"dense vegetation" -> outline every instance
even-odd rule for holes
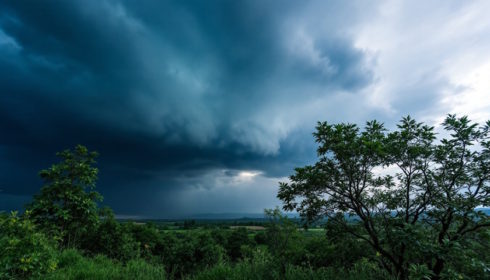
[[[326,216],[348,233],[366,242],[379,256],[380,264],[388,273],[401,279],[407,279],[412,268],[423,271],[433,279],[444,277],[453,277],[454,261],[458,255],[459,259],[470,258],[490,223],[489,217],[476,208],[490,205],[490,121],[480,128],[466,117],[459,118],[450,114],[444,121],[443,126],[448,137],[436,142],[434,128],[417,122],[409,117],[402,119],[396,131],[388,133],[384,126],[376,121],[368,122],[362,132],[356,125],[319,123],[314,135],[319,145],[318,151],[319,161],[314,165],[296,169],[296,174],[291,177],[291,183],[281,183],[279,196],[284,201],[286,210],[296,210],[309,220]],[[360,223],[348,223],[341,212],[358,218]],[[488,264],[475,260],[474,266],[478,266],[488,274]],[[380,172],[388,168],[397,170],[388,175]]]
[[[82,146],[59,153],[60,161],[39,173],[46,183],[23,213],[0,214],[0,279],[490,279],[490,220],[478,207],[490,206],[490,143],[488,135],[490,123],[480,128],[466,119],[449,116],[444,124],[451,137],[436,143],[433,129],[408,118],[403,119],[396,132],[388,133],[378,122],[369,122],[362,133],[356,125],[319,123],[315,136],[319,144],[319,160],[315,165],[297,169],[290,182],[281,184],[278,196],[283,201],[285,210],[297,210],[304,219],[288,219],[278,208],[265,211],[266,220],[249,220],[243,223],[188,221],[143,221],[136,222],[116,220],[110,208],[99,207],[103,197],[95,191],[98,170],[95,166],[97,154]],[[382,174],[379,170],[393,166],[399,168],[399,174]]]

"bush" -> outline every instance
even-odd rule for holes
[[[161,236],[158,230],[154,225],[150,223],[142,224],[136,224],[131,222],[123,224],[125,231],[129,233],[134,241],[139,244],[139,251],[142,257],[148,260],[154,260],[156,256],[161,249],[162,242],[161,240]]]
[[[254,241],[259,245],[263,245],[267,244],[267,237],[265,232],[257,232],[254,237]]]
[[[126,266],[122,271],[124,275],[121,279],[126,279],[130,280],[137,279],[157,279],[162,280],[166,279],[166,273],[164,267],[160,265],[151,264],[141,259],[136,259],[128,262]]]
[[[201,271],[189,279],[196,280],[204,280],[225,279],[230,280],[239,279],[243,280],[250,279],[281,279],[278,268],[273,260],[272,256],[265,250],[257,249],[254,253],[252,258],[233,264],[226,263],[222,262],[211,268]]]
[[[274,280],[278,279],[285,280],[305,280],[314,279],[337,280],[366,280],[393,279],[383,271],[375,264],[364,259],[355,264],[351,270],[337,269],[332,267],[316,269],[309,267],[298,266],[287,264],[283,273],[282,267],[272,255],[266,250],[256,249],[252,258],[234,264],[226,263],[221,263],[213,267],[200,272],[188,279],[195,280],[206,280],[223,279],[232,280],[236,279],[245,280],[252,279],[257,280],[261,279],[268,280]]]
[[[111,213],[104,218],[95,231],[91,232],[89,236],[85,241],[82,248],[93,254],[103,254],[109,257],[122,261],[127,261],[140,257],[140,252],[139,243],[134,240],[131,233],[126,226],[122,225],[116,220]]]
[[[226,249],[228,255],[232,261],[236,261],[241,258],[243,257],[242,250],[242,246],[251,244],[251,241],[248,236],[247,230],[244,228],[239,228],[235,230],[234,230],[228,238],[226,245]]]
[[[192,231],[173,233],[163,233],[160,238],[155,247],[155,255],[153,259],[159,258],[165,265],[168,273],[174,276],[180,277],[180,276],[196,272],[215,265],[226,259],[225,250],[211,236],[210,231],[192,230]]]
[[[55,270],[57,266],[57,253],[54,240],[50,240],[44,235],[36,231],[34,224],[29,219],[28,212],[22,217],[18,217],[16,211],[9,215],[0,215],[0,247],[2,251],[0,255],[0,279],[27,279],[33,277],[38,277],[44,274]]]
[[[80,254],[80,252],[75,249],[65,249],[60,255],[58,266],[60,268],[65,268],[67,267],[76,265],[78,263],[82,262],[84,257]]]
[[[53,280],[88,279],[116,279],[120,280],[147,279],[166,279],[166,274],[163,266],[155,265],[150,264],[141,259],[131,260],[124,265],[120,262],[112,260],[102,255],[98,255],[93,258],[89,258],[83,257],[77,250],[66,250],[62,252],[60,259],[60,269],[44,277],[43,279]]]

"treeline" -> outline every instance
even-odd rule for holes
[[[216,228],[168,231],[162,231],[152,224],[119,223],[111,216],[104,216],[94,230],[81,237],[76,246],[63,247],[63,241],[57,236],[49,236],[34,224],[29,212],[20,217],[15,214],[0,216],[0,227],[2,235],[0,244],[4,250],[1,257],[2,279],[189,279],[371,279],[389,278],[370,258],[375,258],[375,253],[365,244],[352,237],[341,237],[336,228],[328,228],[335,225],[327,225],[327,234],[306,234],[276,210],[270,212],[271,221],[264,231],[251,231],[244,228],[232,229]]]

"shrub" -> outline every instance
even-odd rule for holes
[[[193,230],[188,232],[175,234],[173,233],[164,233],[161,237],[158,247],[157,253],[165,265],[169,273],[176,276],[180,276],[198,271],[215,265],[222,261],[225,257],[224,249],[212,238],[209,231]]]
[[[52,280],[89,279],[118,279],[123,280],[144,279],[159,279],[166,279],[166,274],[163,266],[155,265],[148,263],[141,259],[130,260],[124,265],[123,263],[107,258],[106,256],[98,255],[92,258],[83,257],[77,250],[66,250],[62,252],[60,259],[60,269],[51,274],[45,276],[44,279]]]
[[[134,240],[131,234],[127,229],[127,228],[114,219],[112,215],[105,217],[95,231],[90,234],[83,246],[83,248],[94,254],[103,254],[111,258],[123,261],[128,261],[131,259],[138,258],[140,255],[139,243]]]
[[[131,280],[136,279],[155,279],[164,280],[166,277],[166,273],[164,267],[160,265],[151,264],[141,259],[136,259],[128,262],[126,266],[123,270],[124,275],[123,279]]]
[[[260,232],[256,233],[254,237],[254,241],[259,245],[263,245],[267,244],[267,237],[265,233],[266,232]]]
[[[242,246],[251,244],[251,240],[249,239],[248,234],[245,228],[239,228],[235,230],[234,230],[228,238],[226,246],[226,248],[228,255],[232,261],[235,261],[243,257],[242,251],[241,250]]]
[[[204,280],[225,279],[230,280],[239,279],[243,280],[250,279],[281,279],[278,268],[275,264],[271,255],[265,250],[257,249],[254,253],[252,258],[233,264],[222,262],[211,268],[201,271],[189,279],[196,280]]]
[[[139,244],[139,251],[142,257],[148,260],[155,259],[155,255],[157,255],[159,250],[161,250],[161,236],[158,230],[154,225],[150,223],[142,224],[128,223],[123,224],[125,231],[129,233],[134,241]]]
[[[33,277],[38,277],[44,274],[55,270],[57,266],[57,253],[54,242],[41,233],[37,232],[34,224],[30,221],[28,212],[22,217],[18,217],[16,211],[9,215],[0,215],[0,247],[2,251],[0,255],[0,279],[27,279]]]
[[[257,280],[261,279],[266,280],[274,280],[278,279],[291,280],[307,280],[314,279],[337,280],[363,280],[394,279],[378,268],[377,264],[370,262],[365,258],[355,264],[351,270],[337,269],[332,267],[316,269],[310,267],[298,266],[287,264],[283,273],[282,267],[267,250],[256,249],[252,258],[236,263],[221,263],[213,267],[200,272],[188,279],[195,280],[206,280],[223,279],[232,280],[236,279],[245,280],[252,279]]]

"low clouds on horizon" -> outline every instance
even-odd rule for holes
[[[97,188],[105,197],[105,202],[119,214],[161,217],[173,217],[204,212],[259,212],[264,208],[280,204],[275,197],[278,181],[285,180],[294,168],[315,161],[315,144],[311,135],[317,121],[361,123],[375,117],[392,127],[401,116],[409,114],[432,124],[438,124],[446,113],[466,114],[479,121],[490,118],[490,52],[490,23],[485,13],[490,7],[489,2],[379,2],[375,6],[361,1],[267,1],[81,1],[2,1],[0,8],[0,210],[19,207],[42,186],[36,172],[54,162],[54,152],[80,143],[100,152],[100,180]]]

